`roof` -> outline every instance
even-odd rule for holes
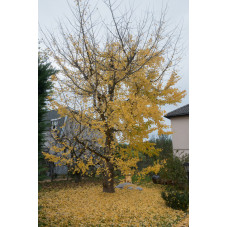
[[[66,117],[61,117],[56,110],[50,110],[52,111],[48,111],[45,117],[45,121],[47,122],[49,127],[48,126],[48,130],[50,130],[51,124],[50,125],[51,121],[56,120],[58,120],[58,123],[57,128],[60,132],[61,130],[61,126],[63,126],[65,118]]]
[[[170,112],[166,115],[164,116],[169,119],[174,117],[183,116],[189,115],[189,104],[186,105],[175,110]]]
[[[47,121],[50,121],[54,119],[60,118],[61,117],[56,110],[52,110],[48,111],[45,117],[46,122]]]

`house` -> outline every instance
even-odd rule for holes
[[[173,149],[173,153],[175,156],[182,157],[188,155],[189,155],[189,104],[188,104],[168,113],[168,114],[164,116],[170,120],[171,120],[171,124],[173,135],[172,134]]]
[[[65,127],[62,127],[66,124],[67,120],[67,116],[63,117],[60,116],[56,110],[50,110],[52,111],[48,111],[46,115],[45,120],[48,126],[45,135],[45,147],[44,152],[47,152],[51,154],[54,154],[54,152],[51,148],[56,141],[55,140],[52,134],[52,131],[55,130],[58,132],[60,138],[63,134],[65,129]],[[56,164],[52,163],[48,163],[49,165],[49,170],[47,174],[52,177],[54,176],[52,175],[66,175],[68,172],[68,167],[64,165],[65,166],[56,166]]]
[[[67,116],[63,116],[59,115],[57,110],[52,110],[47,112],[45,120],[48,125],[47,130],[45,134],[45,152],[48,152],[50,154],[61,157],[63,153],[69,151],[68,147],[73,147],[73,150],[70,150],[70,154],[63,157],[68,157],[70,160],[72,157],[75,162],[71,165],[58,165],[58,163],[53,163],[49,162],[49,170],[48,174],[52,179],[54,175],[67,175],[70,168],[74,168],[76,164],[75,165],[76,160],[80,159],[89,158],[91,155],[95,161],[96,160],[95,155],[85,148],[74,139],[76,138],[82,141],[86,140],[89,146],[89,141],[92,141],[92,145],[95,146],[96,150],[98,151],[100,147],[96,139],[100,137],[97,132],[91,131],[91,129],[87,127],[80,125],[75,121]],[[61,142],[67,145],[62,152],[55,152],[52,146],[62,148]],[[70,112],[73,112],[73,114],[79,114],[76,112],[71,110]]]

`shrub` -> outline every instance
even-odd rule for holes
[[[189,206],[189,195],[188,191],[179,191],[175,190],[171,189],[173,190],[167,190],[161,193],[162,197],[166,202],[166,205],[174,209],[180,210],[187,211]]]
[[[174,184],[177,186],[175,187],[187,189],[188,187],[188,179],[187,174],[183,165],[184,161],[185,163],[185,159],[183,160],[182,158],[182,160],[177,157],[169,157],[166,161],[165,165],[164,166],[160,171],[159,174],[161,179],[165,179],[163,180],[174,182]]]

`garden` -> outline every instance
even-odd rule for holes
[[[143,186],[143,191],[123,189],[116,189],[116,192],[111,194],[103,193],[100,182],[86,182],[75,184],[75,182],[59,181],[60,182],[44,183],[39,195],[39,226],[176,226],[187,218],[187,212],[180,210],[173,209],[167,206],[161,195],[161,193],[165,187],[161,185],[156,185],[151,183]]]
[[[181,76],[176,67],[179,62],[180,30],[166,26],[167,21],[166,17],[167,13],[165,8],[160,8],[160,15],[154,17],[154,13],[144,6],[145,14],[141,17],[137,17],[134,9],[128,6],[123,10],[120,5],[120,1],[102,1],[102,14],[97,7],[90,4],[94,1],[82,0],[75,0],[72,5],[68,5],[72,14],[70,18],[66,17],[68,23],[59,20],[58,29],[50,30],[41,28],[42,39],[40,45],[38,66],[39,72],[39,140],[38,160],[39,182],[39,226],[165,226],[177,226],[188,220],[189,204],[188,175],[184,168],[185,161],[173,156],[170,126],[166,124],[164,119],[165,113],[163,108],[167,105],[180,103],[186,95],[186,91],[176,87]],[[150,139],[150,135],[160,135],[160,139]]]
[[[163,149],[158,158],[165,158],[165,164],[157,171],[157,167],[150,173],[145,175],[141,178],[137,175],[132,176],[132,182],[122,188],[117,186],[125,182],[125,177],[117,172],[115,174],[115,193],[104,193],[102,190],[102,176],[92,176],[94,177],[83,176],[79,182],[75,182],[75,178],[58,178],[53,181],[47,180],[40,183],[39,200],[39,226],[171,226],[188,226],[189,218],[189,203],[188,176],[183,165],[187,160],[182,160],[176,157],[173,158],[171,154],[171,141],[168,137],[162,138],[155,142]],[[142,169],[150,163],[155,163],[154,158],[144,157],[142,161],[137,165]],[[139,186],[140,190],[136,190],[135,186]]]

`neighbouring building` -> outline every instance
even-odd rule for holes
[[[189,104],[175,110],[168,113],[165,117],[171,120],[171,124],[173,135],[172,134],[173,149],[173,153],[175,156],[182,157],[186,155],[189,155]]]
[[[59,136],[60,138],[63,134],[65,129],[65,127],[63,127],[67,120],[67,116],[63,117],[60,116],[56,110],[50,110],[52,111],[48,111],[46,115],[45,120],[48,125],[47,130],[45,134],[45,147],[44,151],[50,153],[50,154],[54,154],[54,152],[51,148],[54,143],[56,144],[56,142],[53,137],[52,132],[54,129],[58,131],[59,132]],[[68,167],[64,165],[60,166],[57,166],[56,164],[49,162],[49,170],[47,174],[49,176],[53,177],[53,175],[66,175],[68,172]],[[59,155],[61,154],[56,154]]]
[[[63,117],[59,115],[57,110],[52,110],[47,112],[45,119],[49,126],[45,134],[45,149],[44,151],[49,153],[53,155],[60,156],[64,153],[67,152],[67,148],[64,149],[64,151],[56,153],[52,147],[54,146],[61,147],[60,143],[64,141],[64,143],[67,143],[70,147],[74,147],[73,148],[68,157],[73,159],[75,161],[78,159],[83,159],[91,156],[95,159],[94,154],[87,150],[81,145],[76,142],[74,138],[76,137],[85,140],[92,141],[98,152],[99,146],[97,140],[100,137],[97,132],[91,131],[88,127],[80,126],[72,120],[67,116],[63,116]],[[73,167],[74,164],[70,166],[63,165],[59,166],[58,163],[54,163],[48,162],[49,166],[49,170],[47,174],[52,177],[58,175],[67,175],[69,168]],[[56,134],[58,139],[56,141]],[[75,112],[74,110],[75,114],[78,114]]]

